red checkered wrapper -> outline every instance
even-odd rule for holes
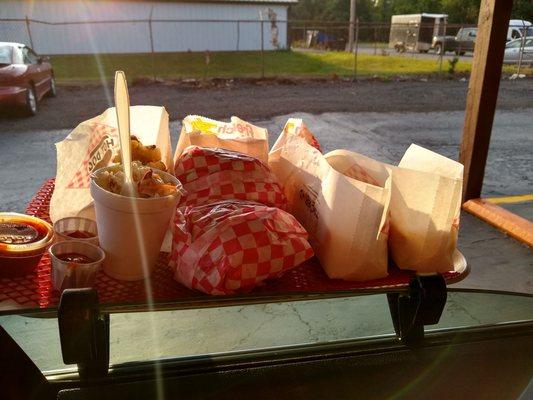
[[[278,182],[275,175],[270,168],[256,158],[240,153],[223,149],[188,146],[175,163],[175,174],[189,195],[183,196],[179,206],[196,206],[226,199],[236,199],[258,202],[268,206],[286,209],[287,201],[282,187]]]
[[[170,266],[174,269],[174,278],[188,287],[205,293],[218,295],[246,291],[268,279],[279,277],[286,271],[302,263],[314,254],[307,240],[307,233],[293,216],[282,210],[253,202],[225,200],[220,202],[194,207],[184,207],[176,213],[173,229],[173,239]]]

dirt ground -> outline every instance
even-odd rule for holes
[[[368,80],[355,83],[331,80],[327,81],[295,81],[285,80],[274,82],[226,81],[218,82],[214,87],[196,88],[194,82],[138,84],[130,86],[131,104],[165,105],[172,120],[181,119],[188,114],[199,114],[216,118],[227,118],[235,113],[247,120],[259,120],[294,112],[305,112],[313,114],[328,112],[404,112],[455,111],[464,110],[468,85],[467,80],[436,80],[431,79],[380,81]],[[43,101],[38,115],[31,118],[14,117],[12,110],[0,114],[0,122],[3,131],[23,131],[57,129],[71,129],[80,122],[99,114],[113,103],[112,86],[66,86],[60,87],[56,98],[48,98]],[[533,79],[516,81],[501,80],[498,109],[513,109],[533,106]]]

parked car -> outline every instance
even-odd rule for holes
[[[533,36],[533,30],[532,23],[526,20],[512,19],[509,21],[509,25],[507,35],[507,41],[510,41],[514,39],[520,38],[524,36]]]
[[[474,47],[477,34],[477,28],[461,28],[455,36],[443,35],[433,37],[431,48],[434,49],[437,54],[443,54],[448,51],[454,52],[458,55],[464,55],[466,51],[474,52]],[[533,28],[531,22],[523,20],[510,20],[507,35],[507,41],[511,41],[520,38],[524,36],[528,37],[533,36]]]
[[[0,107],[11,106],[21,107],[27,115],[35,115],[38,110],[38,103],[45,95],[56,96],[56,88],[53,70],[48,58],[38,56],[32,49],[21,43],[0,42]]]
[[[522,61],[525,63],[533,63],[533,37],[529,37],[525,39],[523,45],[522,43],[523,39],[521,38],[515,39],[507,43],[504,54],[504,63],[513,63],[519,60],[521,52],[522,54]]]

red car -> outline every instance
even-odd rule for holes
[[[46,57],[40,57],[26,45],[17,43],[0,42],[0,109],[9,106],[17,106],[22,108],[28,116],[37,114],[38,102],[46,95],[56,96],[56,89],[53,68]]]

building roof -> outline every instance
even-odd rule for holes
[[[272,3],[293,4],[297,4],[299,0],[186,0],[184,1],[193,2],[198,2],[229,3]],[[179,0],[169,0],[172,1],[181,1]]]
[[[297,4],[300,0],[94,0],[97,1],[127,1],[136,2],[140,1],[151,2],[158,2],[181,3],[229,3],[227,4],[235,3],[248,3],[252,4],[254,3],[258,3],[273,4],[271,3],[280,4]]]
[[[175,3],[221,3],[234,4],[238,3],[249,4],[285,4],[289,5],[293,4],[297,4],[300,0],[91,0],[95,2],[101,1],[102,2],[108,1],[129,2],[152,2]],[[55,1],[53,0],[40,0],[41,2],[50,1]]]

